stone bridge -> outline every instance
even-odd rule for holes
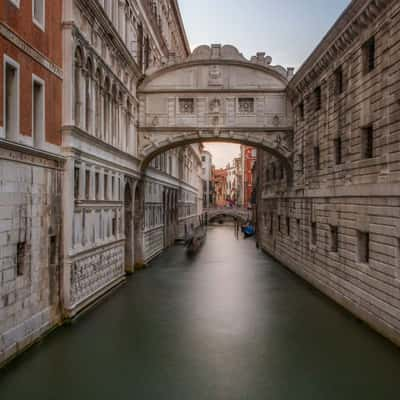
[[[208,221],[210,221],[218,217],[227,216],[233,217],[239,219],[243,221],[245,221],[251,217],[251,210],[243,208],[239,208],[233,207],[234,208],[224,207],[216,207],[214,208],[208,208],[204,209],[204,213],[208,214],[207,215]]]
[[[271,65],[271,58],[262,53],[248,60],[233,46],[212,45],[198,47],[186,61],[178,63],[173,62],[159,70],[155,70],[143,81],[138,90],[139,108],[139,152],[142,159],[142,169],[146,168],[151,159],[168,149],[197,142],[219,141],[245,144],[266,150],[280,159],[287,170],[291,171],[292,159],[292,114],[291,105],[287,97],[286,89],[293,71]]]

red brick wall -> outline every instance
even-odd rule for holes
[[[39,51],[53,62],[59,66],[62,66],[62,48],[61,44],[62,32],[61,28],[62,8],[62,0],[49,0],[45,1],[46,8],[45,11],[45,30],[44,32],[33,23],[32,14],[32,0],[20,0],[20,8],[15,7],[10,0],[0,0],[0,21],[7,25],[24,40]]]
[[[3,107],[4,53],[20,64],[20,134],[28,136],[32,136],[32,73],[45,81],[45,93],[46,141],[57,145],[61,145],[61,116],[62,94],[62,80],[56,76],[0,35],[0,126],[4,126],[3,115]],[[32,23],[32,2],[28,0],[21,1],[20,9],[16,8],[9,0],[0,0],[0,21],[6,24],[18,35],[56,64],[60,66],[62,61],[61,30],[61,0],[46,1],[46,18],[45,33]]]

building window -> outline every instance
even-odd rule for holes
[[[20,110],[19,97],[20,86],[19,77],[19,65],[15,62],[7,57],[5,58],[4,79],[4,92],[5,96],[4,107],[4,113],[5,135],[6,139],[16,139],[19,133],[19,108]]]
[[[303,101],[299,104],[298,108],[299,112],[299,117],[301,121],[304,121],[305,115],[304,105],[304,101]]]
[[[280,180],[283,180],[284,178],[284,167],[281,163],[280,167],[280,171],[279,176]]]
[[[86,170],[85,173],[85,197],[88,201],[90,198],[90,183],[91,185],[90,178],[90,170]]]
[[[362,158],[366,159],[375,157],[374,156],[374,133],[373,126],[371,125],[361,129],[361,146]]]
[[[108,176],[106,173],[104,176],[104,200],[108,200]]]
[[[358,235],[358,258],[359,262],[364,263],[368,263],[370,258],[370,240],[369,233],[367,232],[360,232],[359,230]]]
[[[337,68],[334,74],[335,78],[335,94],[338,95],[342,93],[343,91],[343,71],[342,67],[338,67],[340,68]]]
[[[193,114],[194,112],[194,99],[192,98],[180,98],[179,101],[179,112],[182,114]]]
[[[290,231],[291,233],[290,226],[290,216],[289,218],[287,215],[286,220],[287,236],[290,236]]]
[[[342,141],[340,136],[335,139],[334,140],[335,161],[335,164],[338,165],[342,163]]]
[[[281,217],[282,216],[278,215],[278,232],[281,233]]]
[[[312,222],[311,227],[311,242],[314,247],[317,243],[317,226],[316,222]]]
[[[275,163],[272,163],[272,167],[271,165],[272,171],[272,180],[275,181],[277,177],[276,171],[276,167]]]
[[[320,110],[322,105],[321,94],[321,88],[319,85],[314,91],[315,110],[315,111],[319,111]]]
[[[375,56],[376,58],[375,49],[375,38],[371,37],[369,40],[364,43],[362,47],[363,67],[363,71],[364,75],[369,73],[370,72],[375,69]]]
[[[115,179],[113,175],[111,178],[111,200],[114,200],[115,198]]]
[[[96,200],[99,200],[100,196],[100,174],[101,173],[97,172],[95,174],[95,196]]]
[[[116,236],[117,230],[117,218],[116,211],[113,211],[112,218],[112,236]]]
[[[26,243],[25,241],[23,242],[19,242],[17,245],[17,255],[16,259],[17,263],[16,268],[17,272],[17,276],[21,276],[24,274],[25,270],[25,266],[26,248]]]
[[[302,175],[304,172],[304,157],[303,153],[299,153],[298,156],[298,169]]]
[[[297,236],[297,240],[300,240],[301,232],[301,223],[300,219],[296,219]]]
[[[57,238],[55,235],[51,235],[50,237],[49,235],[49,240],[48,259],[48,263],[50,267],[53,266],[55,266],[57,263]]]
[[[45,27],[45,0],[33,0],[32,3],[32,7],[33,21],[38,27],[44,31]]]
[[[331,224],[330,228],[331,244],[331,252],[338,252],[338,227],[336,226],[332,226]]]
[[[12,4],[18,8],[20,8],[20,0],[10,0]]]
[[[270,235],[273,235],[273,224],[274,222],[273,213],[270,213],[270,222],[269,231]]]
[[[254,113],[254,98],[239,98],[238,101],[238,107],[239,113]]]
[[[319,146],[314,146],[314,164],[315,170],[319,171],[320,169],[320,150]]]
[[[80,183],[80,168],[76,166],[74,169],[74,195],[75,199],[78,199],[79,197],[80,187],[79,189]]]
[[[41,144],[45,139],[45,97],[44,82],[38,78],[34,77],[33,79],[32,98],[32,134],[35,145]]]

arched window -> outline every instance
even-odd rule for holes
[[[101,116],[102,114],[101,110],[102,106],[102,92],[101,88],[102,80],[102,76],[99,67],[96,71],[95,82],[95,135],[100,138],[103,137],[102,130]]]
[[[112,90],[112,96],[111,103],[112,101],[111,108],[111,143],[112,145],[116,145],[117,133],[117,89],[116,85],[113,85]]]
[[[105,141],[109,141],[110,117],[110,105],[111,101],[110,90],[110,81],[108,77],[105,80],[104,86],[103,105],[103,136]]]
[[[131,151],[132,149],[133,137],[131,137],[131,130],[132,110],[132,106],[129,98],[128,97],[127,101],[125,121],[125,131],[126,139],[125,137],[126,143],[126,151]]]
[[[83,61],[82,50],[78,47],[75,52],[74,67],[74,117],[76,126],[80,126],[82,121],[81,120],[82,108],[81,89],[82,59]]]
[[[92,132],[92,118],[93,114],[92,103],[92,89],[93,69],[90,57],[87,61],[86,65],[85,88],[85,128],[87,132]]]

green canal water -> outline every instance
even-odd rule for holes
[[[400,398],[400,351],[270,258],[256,249],[253,240],[236,240],[232,227],[210,227],[207,242],[196,256],[188,258],[182,246],[173,247],[152,263],[151,268],[133,275],[125,286],[71,326],[61,328],[0,372],[0,400],[38,399],[65,400],[101,399],[237,400],[383,400]]]

